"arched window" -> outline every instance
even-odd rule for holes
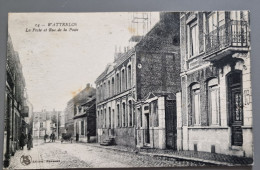
[[[120,126],[120,121],[121,123],[120,118],[120,106],[121,105],[117,104],[117,124],[119,128]]]
[[[191,96],[192,112],[192,121],[193,125],[200,125],[201,121],[200,118],[201,120],[201,115],[200,111],[201,113],[200,106],[200,84],[196,83],[191,86]]]
[[[114,82],[115,84],[114,80],[114,76],[112,79],[112,89],[111,90],[112,96],[115,95],[115,87]]]
[[[209,120],[209,124],[212,125],[219,125],[219,119],[220,114],[219,103],[219,92],[218,79],[216,78],[212,78],[214,79],[210,79],[207,84],[208,84],[208,106]]]
[[[121,87],[120,82],[121,84],[119,73],[117,73],[116,77],[117,85],[116,83],[117,89],[117,93],[120,93],[121,88],[119,87]]]
[[[130,100],[128,104],[128,106],[129,110],[128,108],[129,114],[129,126],[131,127],[133,124],[133,119],[132,106],[132,101]]]
[[[108,82],[108,86],[107,95],[108,93],[107,97],[110,97],[112,95],[110,94],[111,92],[110,79]]]
[[[127,71],[128,69],[128,77],[127,84],[128,82],[127,87],[127,88],[131,88],[131,82],[132,84],[131,79],[131,65],[129,65]]]
[[[126,110],[125,103],[123,103],[122,106],[122,127],[125,127],[126,125],[126,120],[125,122],[126,117],[125,113],[126,115]]]
[[[125,71],[124,68],[121,72],[121,78],[122,76],[121,81],[121,91],[124,91],[125,89]]]

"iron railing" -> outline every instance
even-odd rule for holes
[[[227,47],[247,47],[248,45],[248,28],[247,21],[232,20],[227,23],[221,26],[216,28],[216,29],[205,35],[206,43],[206,55],[214,53],[219,51]]]

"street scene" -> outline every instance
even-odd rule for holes
[[[4,168],[9,169],[42,169],[67,168],[167,167],[230,166],[252,166],[253,162],[252,98],[250,56],[250,16],[248,11],[189,11],[185,12],[136,12],[114,13],[10,13],[9,18],[8,38],[7,47],[4,146]]]

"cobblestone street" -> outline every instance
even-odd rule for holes
[[[31,169],[38,168],[42,169],[51,168],[79,168],[86,167],[91,168],[96,167],[100,168],[105,167],[107,168],[112,167],[155,167],[188,166],[193,166],[204,165],[188,161],[176,161],[175,159],[155,157],[152,157],[148,155],[141,155],[133,153],[108,150],[103,148],[98,148],[94,146],[87,145],[80,143],[64,143],[62,144],[58,141],[54,143],[46,143],[34,141],[34,148],[28,151],[27,149],[17,151],[15,155],[11,159],[10,169]],[[22,158],[23,154],[25,156],[30,155],[32,159],[30,164],[26,165],[23,163]]]

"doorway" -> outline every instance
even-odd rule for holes
[[[177,147],[177,131],[176,126],[177,128],[176,111],[176,101],[171,100],[167,100],[165,101],[166,109],[165,117],[166,129],[166,148],[170,149],[174,149],[174,151]]]
[[[242,75],[241,71],[235,71],[228,75],[228,91],[229,111],[230,118],[231,134],[231,142],[233,146],[242,146],[243,142],[243,135],[242,131],[243,119],[243,110],[242,81]]]
[[[146,124],[145,133],[145,142],[146,144],[150,144],[150,136],[149,121],[149,113],[145,114],[146,123],[145,126]]]

